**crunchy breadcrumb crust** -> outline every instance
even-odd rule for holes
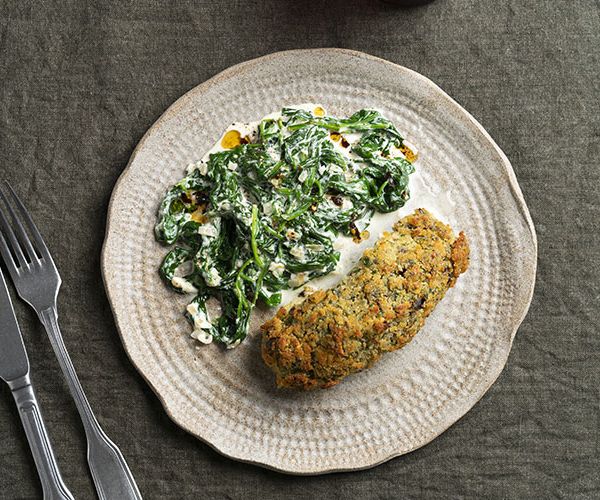
[[[288,311],[281,307],[274,318],[262,325],[262,356],[265,362],[275,373],[277,386],[301,389],[326,388],[337,384],[346,376],[370,367],[383,353],[396,350],[407,344],[422,327],[427,317],[461,273],[466,271],[469,261],[469,245],[463,232],[456,238],[450,227],[436,219],[424,209],[418,209],[412,214],[398,221],[391,233],[385,233],[372,248],[365,251],[359,262],[342,282],[330,290],[316,292]]]

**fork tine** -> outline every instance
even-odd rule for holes
[[[35,244],[35,249],[42,258],[50,258],[50,253],[38,229],[28,211],[8,181],[4,181],[10,193],[18,211],[21,215],[21,219],[24,220],[25,224],[28,228]],[[28,237],[27,240],[28,244],[33,247],[31,242]],[[23,231],[24,238],[27,234]],[[37,256],[34,253],[31,257]]]
[[[2,191],[0,189],[0,197],[4,203],[9,213],[13,223],[12,226],[13,230],[17,237],[17,241],[21,244],[21,249],[24,254],[29,257],[29,259],[32,263],[39,259],[21,221],[10,203]]]
[[[0,231],[0,254],[3,258],[8,269],[12,277],[14,271],[16,271],[18,266],[14,259],[12,254],[1,230]]]
[[[17,267],[27,267],[27,261],[20,245],[1,207],[0,208],[0,230],[3,234],[4,238],[4,244],[12,250],[12,254],[16,257],[16,261],[12,258],[9,260],[5,258],[8,262],[12,262]],[[5,198],[0,190],[0,197]]]

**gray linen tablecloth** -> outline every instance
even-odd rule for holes
[[[600,313],[599,62],[600,40],[599,2],[592,0],[438,0],[422,8],[398,9],[377,1],[151,1],[4,1],[0,3],[0,177],[8,179],[24,197],[49,242],[65,283],[59,300],[64,337],[90,401],[106,431],[123,450],[146,498],[549,498],[589,498],[600,495]],[[231,65],[278,50],[322,46],[358,49],[412,68],[434,80],[482,123],[511,160],[536,225],[540,252],[536,289],[531,308],[517,335],[507,366],[489,392],[465,417],[426,447],[367,471],[312,477],[292,477],[226,459],[176,426],[129,361],[121,345],[102,285],[99,262],[109,195],[141,135],[173,101],[189,89]],[[43,411],[66,482],[78,498],[95,498],[86,464],[84,433],[47,339],[28,307],[16,302]],[[0,498],[40,498],[41,489],[10,392],[3,384],[0,393]]]

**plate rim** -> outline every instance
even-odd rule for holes
[[[537,237],[534,224],[511,163],[505,154],[486,130],[471,114],[432,80],[414,70],[388,60],[360,51],[341,48],[311,48],[279,51],[241,62],[225,69],[187,91],[173,102],[152,124],[143,135],[133,150],[125,167],[117,179],[112,190],[107,210],[106,224],[100,259],[102,280],[119,337],[128,358],[158,399],[169,417],[175,424],[225,457],[244,463],[258,466],[288,475],[309,476],[370,469],[397,457],[410,453],[427,445],[459,421],[477,404],[499,377],[507,363],[517,331],[527,314],[532,300],[536,281],[538,254]],[[221,81],[230,79],[255,65],[281,57],[332,54],[336,53],[376,62],[390,66],[407,73],[431,88],[457,112],[469,121],[491,145],[501,160],[508,178],[508,183],[513,197],[529,230],[533,252],[531,257],[533,263],[526,300],[523,301],[521,314],[515,322],[505,355],[491,364],[492,371],[489,383],[474,394],[475,398],[473,405],[430,438],[408,450],[390,453],[380,460],[373,462],[368,461],[363,465],[336,468],[303,470],[299,471],[286,469],[265,461],[249,459],[226,450],[205,438],[179,420],[175,410],[154,384],[134,357],[121,328],[116,309],[113,305],[115,301],[108,278],[108,261],[109,243],[112,221],[116,216],[117,195],[121,185],[129,175],[130,167],[148,138],[155,133],[163,123],[176,113],[193,94],[201,93]]]

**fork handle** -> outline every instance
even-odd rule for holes
[[[107,436],[100,426],[87,400],[63,341],[58,323],[57,310],[53,307],[42,311],[39,315],[41,320],[47,331],[51,343],[79,412],[85,430],[87,441],[87,455],[88,463],[97,492],[100,500],[142,500],[141,495],[130,470],[120,450]]]
[[[39,475],[42,486],[44,500],[73,500],[73,496],[64,483],[60,473],[40,411],[36,396],[28,376],[10,383],[12,393],[18,408],[19,413]]]

